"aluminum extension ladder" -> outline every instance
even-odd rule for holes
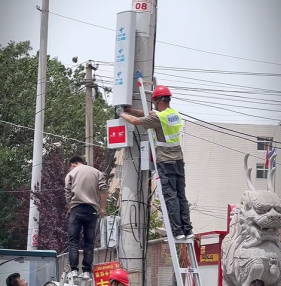
[[[162,192],[162,188],[160,180],[158,175],[156,161],[156,153],[155,148],[152,131],[151,129],[148,129],[149,143],[150,143],[151,151],[155,168],[156,182],[163,215],[168,241],[176,279],[177,283],[177,286],[185,286],[182,278],[182,274],[186,274],[185,281],[189,280],[187,276],[191,275],[194,286],[202,286],[198,265],[193,244],[194,240],[190,239],[176,240],[173,235],[172,232],[169,219],[165,201]],[[188,254],[191,266],[190,268],[181,268],[179,262],[177,251],[176,244],[186,244]],[[142,73],[138,71],[136,75],[138,81],[137,84],[139,87],[141,99],[143,107],[144,115],[147,116],[149,115],[147,104],[145,91],[142,77]]]
[[[95,286],[94,280],[92,276],[92,278],[91,281],[87,280],[82,280],[82,278],[78,278],[74,279],[69,265],[66,265],[64,268],[60,281],[59,286],[65,286],[67,284],[67,285],[72,286],[76,286],[77,284],[76,285],[77,281],[76,283],[77,280],[79,284],[77,285],[82,286]],[[81,279],[81,284],[80,282]],[[66,282],[67,282],[66,284],[65,283]]]

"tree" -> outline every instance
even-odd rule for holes
[[[19,210],[26,208],[29,195],[29,191],[25,196],[21,193],[10,193],[13,191],[30,190],[30,179],[31,175],[30,160],[32,160],[33,136],[36,96],[38,61],[38,54],[31,55],[32,49],[28,41],[19,43],[11,42],[5,47],[0,46],[0,94],[1,98],[0,105],[0,192],[0,245],[13,248],[24,248],[24,243],[19,236],[23,236],[24,230],[11,226],[17,216]],[[52,135],[45,136],[43,173],[51,175],[49,163],[56,167],[57,174],[63,175],[62,166],[58,164],[59,158],[63,161],[73,153],[80,154],[84,153],[84,144],[76,141],[84,141],[85,125],[85,96],[84,89],[80,84],[85,75],[83,66],[78,64],[72,68],[67,68],[56,58],[48,57],[46,78],[41,80],[47,80],[46,95],[45,120],[45,132],[66,137],[65,140]],[[100,152],[104,153],[106,133],[105,121],[113,116],[113,111],[100,96],[94,103],[94,113],[95,143],[101,147]],[[95,156],[101,165],[105,164],[103,155]],[[57,181],[53,181],[54,187],[61,184]],[[49,156],[56,154],[57,158]],[[59,149],[53,149],[56,145]],[[57,154],[53,152],[62,152]]]

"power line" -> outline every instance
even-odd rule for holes
[[[270,95],[274,95],[276,94],[272,92],[268,92],[260,91],[258,92],[254,90],[234,90],[220,89],[208,88],[204,88],[180,86],[170,86],[171,88],[175,88],[179,89],[192,91],[197,92],[213,93],[216,92],[236,93],[241,94],[249,94]],[[232,96],[234,95],[228,94],[225,96]],[[252,99],[254,99],[251,97],[246,97]],[[198,84],[196,83],[191,83],[194,84]],[[221,85],[220,88],[222,88]],[[227,88],[229,87],[224,87]]]
[[[281,93],[281,91],[276,90],[272,90],[260,88],[251,87],[242,85],[238,85],[227,83],[225,83],[214,81],[205,80],[188,77],[175,75],[174,75],[163,73],[156,72],[154,73],[159,74],[173,77],[180,78],[190,79],[193,80],[205,82],[214,83],[222,85],[238,87],[246,88],[256,90],[267,92],[276,93]],[[274,95],[277,96],[281,96],[279,95]]]
[[[276,63],[265,61],[258,60],[245,58],[241,57],[235,56],[219,53],[207,51],[190,47],[180,45],[167,42],[163,41],[155,41],[162,44],[163,44],[181,48],[209,54],[237,59],[241,60],[254,62],[266,64],[276,65],[281,66],[281,63]],[[52,12],[48,11],[51,14],[64,18],[74,21],[84,24],[107,30],[116,32],[115,31],[117,30],[110,28],[94,24],[80,20],[69,17]]]
[[[281,101],[277,100],[275,101],[274,99],[273,101],[269,100],[256,98],[252,98],[240,96],[221,94],[214,93],[211,92],[209,93],[213,94],[221,96],[221,97],[212,96],[211,99],[215,99],[234,102],[250,103],[266,105],[272,105],[276,106],[276,103],[281,103]],[[204,95],[198,95],[183,93],[173,92],[173,94],[191,96],[189,97],[194,97],[205,98],[210,99],[210,96]],[[250,99],[261,100],[262,102],[255,101],[249,100],[243,100],[244,98],[246,99]],[[172,89],[175,87],[167,86]],[[234,99],[236,98],[243,98],[241,99]],[[177,88],[176,88],[174,89],[179,89]],[[271,110],[270,110],[268,111],[273,111]]]
[[[245,106],[237,105],[227,104],[214,102],[206,101],[197,100],[193,102],[196,102],[200,103],[215,104],[221,106],[226,106],[238,108],[250,109],[257,110],[273,112],[281,112],[281,110],[277,110],[269,109],[254,107]],[[173,98],[179,99],[185,101],[189,99],[175,97]],[[187,94],[175,93],[176,94],[182,95],[186,95]],[[191,101],[193,101],[192,99]]]
[[[6,121],[2,120],[0,120],[1,123],[7,124],[11,126],[18,127],[16,128],[21,128],[33,131],[37,131],[43,133],[43,134],[55,137],[60,138],[64,140],[68,140],[84,144],[87,144],[91,146],[95,146],[97,147],[104,148],[104,147],[100,145],[87,143],[83,141],[79,140],[69,137],[46,132],[38,130],[36,130],[33,128],[21,125]]]
[[[210,54],[220,56],[236,59],[247,61],[255,62],[260,63],[276,65],[281,66],[281,63],[277,63],[265,61],[258,60],[245,58],[236,56],[233,56],[225,54],[213,52],[203,50],[190,47],[180,45],[167,42],[161,41],[156,41],[162,44],[168,45],[185,49],[196,51],[198,52]]]
[[[183,132],[183,133],[195,138],[199,139],[203,141],[206,141],[207,142],[221,147],[238,153],[245,155],[246,153],[242,151],[238,150],[234,148],[232,148],[228,146],[222,145],[224,144],[217,143],[212,141],[198,136],[187,132]],[[262,160],[263,160],[264,162],[265,158],[263,158],[250,154],[251,157]],[[281,165],[281,164],[276,162],[277,165]]]
[[[268,76],[268,77],[272,76],[280,77],[281,75],[281,73],[266,73],[248,72],[234,71],[216,70],[204,69],[186,68],[180,67],[162,66],[157,66],[154,68],[162,70],[178,71],[181,72],[190,72],[209,73],[216,73],[230,75],[239,75],[258,76]]]
[[[229,92],[238,93],[260,94],[264,94],[266,93],[271,94],[275,96],[281,96],[281,91],[277,90],[264,89],[262,88],[245,86],[241,85],[238,85],[227,83],[212,81],[205,80],[201,79],[193,78],[182,76],[169,74],[158,72],[157,71],[154,73],[158,74],[179,78],[183,78],[190,79],[196,81],[208,82],[213,83],[220,84],[218,85],[200,84],[195,82],[195,83],[183,81],[177,81],[169,79],[162,79],[162,80],[178,82],[193,84],[197,84],[201,85],[221,87],[221,85],[225,87],[229,88],[228,86],[234,87],[238,87],[246,90],[247,91],[235,90],[221,90],[211,89],[210,91],[214,90],[215,91]],[[99,70],[101,71],[113,73],[112,71],[104,70]],[[113,63],[110,63],[110,66],[113,66]],[[113,78],[105,76],[103,76],[111,79]],[[102,64],[105,62],[100,62],[98,63]],[[253,90],[251,91],[247,90],[249,89]]]
[[[196,101],[185,99],[187,100],[185,100],[181,98],[173,97],[175,98],[179,100],[180,100],[192,103],[198,105],[206,106],[219,109],[222,110],[228,111],[239,114],[251,117],[253,117],[261,119],[265,119],[275,121],[280,121],[279,119],[275,119],[267,117],[254,115],[241,112],[217,106],[215,106],[208,104],[200,103]]]
[[[243,86],[238,86],[243,90],[225,90],[209,89],[205,89],[208,90],[212,91],[231,92],[236,93],[255,94],[267,94],[277,96],[275,93],[280,93],[281,91],[275,91],[264,89],[264,91],[259,88]],[[211,84],[201,83],[186,81],[182,81],[170,79],[158,78],[159,79],[165,81],[177,82],[187,84],[197,85],[208,86],[217,87],[222,88],[222,84],[224,88],[231,88],[231,87],[226,86],[231,84],[217,82],[217,84]],[[99,71],[113,73],[113,71],[99,69]],[[112,80],[112,77],[107,77],[109,76],[101,75],[104,77]],[[179,76],[171,75],[169,74],[164,74],[168,76],[181,77]],[[200,81],[201,79],[190,78],[193,80]],[[188,88],[190,89],[194,89],[194,92],[196,88]],[[113,84],[113,81],[109,82]],[[257,90],[261,90],[258,93]],[[185,88],[183,87],[177,87],[180,88]],[[202,90],[206,90],[204,89],[202,88]],[[252,91],[250,90],[248,89],[252,89]],[[200,90],[200,88],[197,89]]]
[[[244,140],[257,144],[257,142],[248,138],[247,138],[233,134],[228,133],[220,130],[213,129],[210,127],[200,124],[196,122],[185,119],[185,121],[187,121],[198,126],[220,133],[230,136]],[[181,114],[185,116],[187,116],[183,113],[179,112]],[[280,147],[274,147],[277,149],[281,149]],[[280,143],[279,141],[278,143]]]
[[[232,129],[217,125],[218,124],[210,123],[205,121],[188,115],[184,113],[178,112],[181,114],[192,119],[196,120],[205,124],[207,124],[221,129],[236,133],[242,135],[254,138],[255,138],[259,137],[251,134],[250,134],[242,132]],[[279,141],[271,140],[271,142],[279,144],[281,144],[281,142]],[[195,123],[191,121],[190,121],[188,122]],[[212,130],[217,131],[217,130],[212,129]],[[256,141],[253,142],[257,143]],[[201,127],[206,127],[204,126],[203,126]]]

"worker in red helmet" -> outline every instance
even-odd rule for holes
[[[163,195],[165,200],[169,216],[173,234],[176,239],[193,238],[188,202],[185,193],[185,174],[183,156],[182,150],[180,144],[180,132],[182,128],[182,122],[180,114],[175,110],[170,107],[170,103],[172,95],[168,87],[159,85],[154,89],[151,99],[154,105],[154,109],[159,112],[150,111],[148,116],[144,118],[144,112],[130,107],[118,107],[115,113],[131,124],[136,126],[140,125],[147,129],[154,129],[156,136],[156,162],[159,175],[161,182]]]
[[[110,286],[129,286],[128,277],[128,276],[127,272],[121,269],[115,269],[110,275]]]

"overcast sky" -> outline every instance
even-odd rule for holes
[[[281,117],[281,1],[277,0],[204,0],[179,0],[175,1],[159,0],[157,40],[184,47],[178,47],[157,42],[156,50],[156,73],[158,83],[176,87],[193,88],[189,90],[172,89],[174,96],[197,101],[197,104],[184,101],[173,100],[173,107],[192,116],[211,121],[223,122],[267,124],[277,124]],[[72,57],[78,56],[80,63],[90,59],[98,61],[113,62],[115,33],[112,31],[77,22],[60,16],[49,14],[49,31],[48,54],[59,59],[63,64],[71,64]],[[41,6],[41,0],[0,0],[0,45],[6,45],[9,40],[17,41],[30,40],[35,51],[39,49],[40,14],[35,5]],[[115,30],[117,12],[131,9],[131,0],[50,0],[50,11],[60,15]],[[113,68],[109,66],[101,66],[98,72],[109,85],[112,80]],[[201,105],[199,104],[212,104],[218,107],[252,115],[271,118],[276,120],[270,120],[252,117]],[[250,75],[222,74],[226,71],[253,73],[263,73],[263,75]],[[176,68],[185,68],[184,72],[175,71]],[[190,69],[202,69],[198,72],[191,72]],[[215,73],[209,73],[205,70],[215,70]],[[170,70],[165,70],[165,67],[174,67]],[[243,106],[247,108],[235,107],[233,105]]]

